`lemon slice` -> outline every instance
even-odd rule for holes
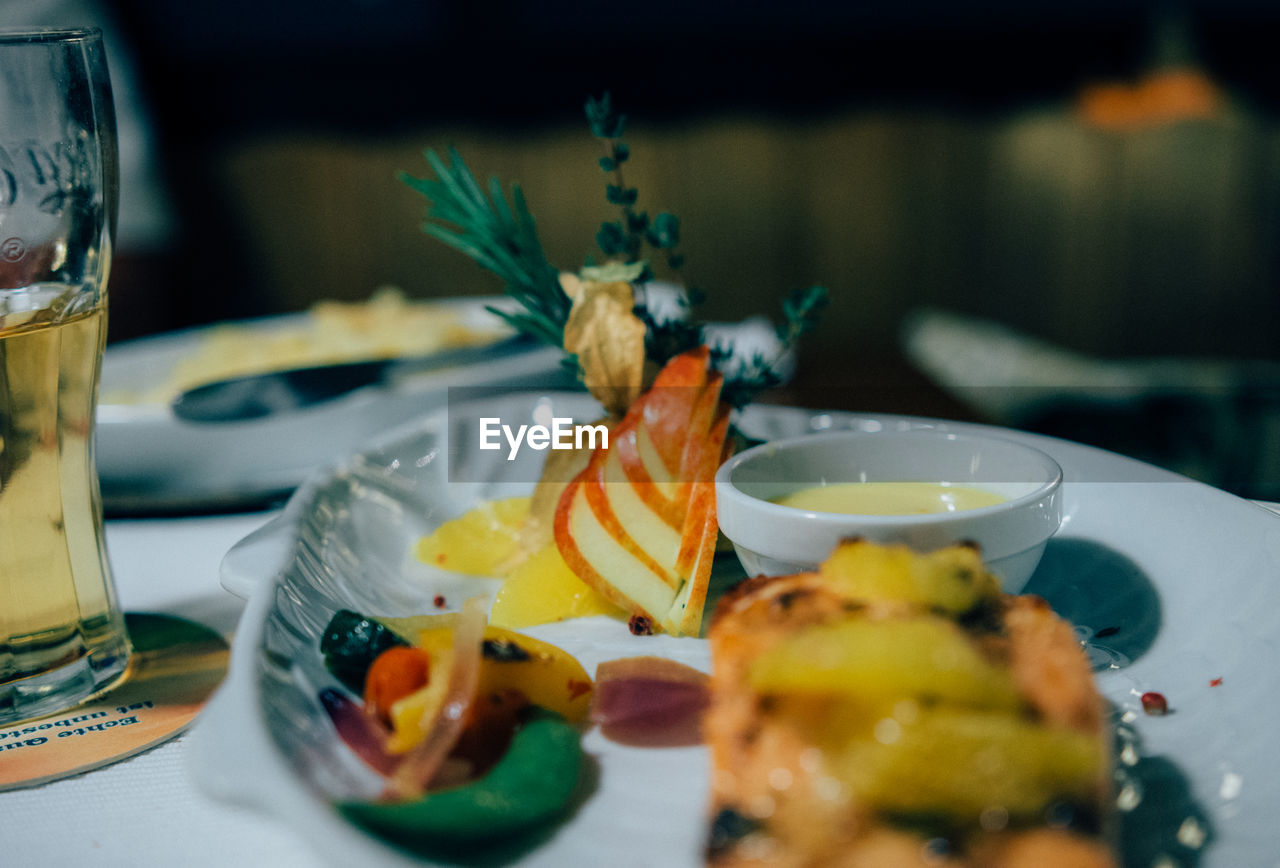
[[[452,572],[480,576],[503,576],[522,557],[521,530],[529,513],[531,497],[518,497],[485,502],[457,518],[446,522],[418,543],[416,554],[422,562]]]

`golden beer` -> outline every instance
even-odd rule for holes
[[[0,30],[0,286],[0,725],[63,711],[117,683],[127,670],[130,648],[106,559],[93,438],[97,388],[106,333],[107,292],[117,207],[118,166],[113,103],[101,32],[94,28],[34,30]]]
[[[0,289],[0,724],[53,712],[110,686],[125,672],[129,650],[122,617],[116,604],[105,548],[92,438],[97,385],[106,330],[105,301],[86,310],[74,310],[76,302],[85,300],[74,287],[24,288],[24,307],[39,309],[5,313],[7,291]]]

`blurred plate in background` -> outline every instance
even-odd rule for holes
[[[97,462],[105,511],[116,516],[258,508],[282,501],[312,470],[349,453],[387,431],[445,404],[450,388],[464,390],[474,399],[479,391],[558,390],[579,388],[561,350],[550,346],[512,354],[501,347],[513,331],[487,308],[515,309],[513,300],[505,297],[475,297],[409,303],[394,293],[378,293],[365,304],[322,302],[306,313],[261,318],[174,332],[111,345],[105,354],[97,419]],[[220,379],[284,368],[380,357],[420,355],[466,345],[494,345],[493,356],[466,365],[431,371],[394,384],[365,387],[301,410],[234,422],[191,422],[175,416],[170,403],[185,389]],[[794,356],[783,351],[771,322],[757,316],[738,323],[708,323],[703,340],[729,351],[722,368],[730,373],[757,356],[775,358],[774,369],[785,382],[794,372]],[[644,302],[653,317],[663,321],[685,315],[676,286],[656,282],[645,287]]]
[[[259,370],[318,361],[369,357],[369,343],[316,324],[313,312],[191,329],[110,345],[104,359],[95,448],[105,510],[112,515],[240,509],[264,506],[284,498],[314,468],[347,453],[374,436],[444,404],[450,387],[567,388],[573,383],[561,363],[564,354],[553,346],[434,372],[393,387],[371,386],[296,412],[240,422],[195,423],[177,419],[168,403],[180,390],[205,380],[248,372],[241,357],[265,351],[265,357],[249,359]],[[498,342],[511,333],[485,306],[504,301],[490,297],[408,305],[418,314],[434,312],[449,325],[428,338],[440,349],[465,343]],[[402,335],[383,336],[382,351],[427,352],[431,346]]]

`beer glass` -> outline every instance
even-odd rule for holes
[[[95,406],[106,328],[107,285],[115,230],[118,177],[114,109],[101,34],[97,29],[0,31],[0,725],[59,712],[107,689],[125,675],[130,649],[107,561],[93,445]]]

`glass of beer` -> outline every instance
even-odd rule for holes
[[[118,176],[114,108],[101,34],[97,29],[0,31],[0,725],[55,713],[102,692],[124,677],[131,650],[107,562],[93,442],[98,381],[106,334],[107,287],[116,220]]]

